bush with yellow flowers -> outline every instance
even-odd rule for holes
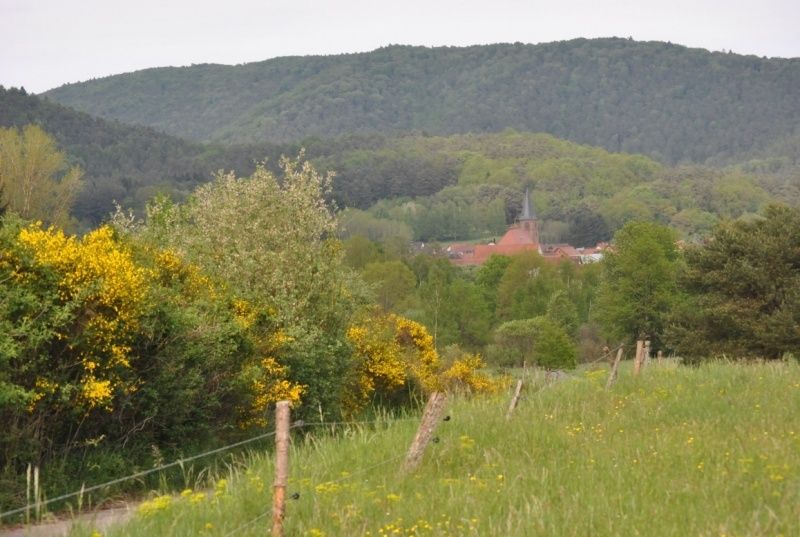
[[[277,400],[299,401],[305,387],[288,378],[289,371],[281,359],[282,349],[291,339],[275,327],[269,311],[262,311],[237,296],[234,290],[212,281],[201,269],[183,260],[177,253],[119,235],[110,227],[101,227],[80,238],[7,216],[0,220],[0,460],[4,461],[0,474],[0,508],[14,489],[14,478],[29,461],[46,467],[43,473],[66,489],[73,475],[92,482],[111,476],[98,454],[112,454],[122,447],[149,453],[151,445],[168,452],[171,445],[185,449],[240,435],[244,429],[264,426],[267,408]]]
[[[443,361],[435,347],[433,338],[421,323],[393,314],[381,314],[372,312],[347,330],[347,337],[354,350],[355,365],[353,378],[344,393],[344,406],[351,414],[363,409],[372,398],[390,399],[402,388],[410,384],[423,393],[441,390],[459,390],[474,393],[492,393],[502,386],[502,381],[493,379],[482,371],[484,364],[479,356],[461,353],[455,358]]]
[[[36,385],[48,386],[42,389],[34,387],[34,400],[30,404],[32,409],[50,399],[69,401],[75,411],[85,412],[98,407],[111,412],[115,397],[130,393],[137,388],[130,362],[131,347],[146,307],[148,271],[136,265],[129,250],[113,239],[113,231],[108,227],[98,228],[80,239],[53,228],[43,229],[38,223],[20,229],[17,239],[18,255],[26,257],[33,266],[53,271],[57,279],[56,290],[58,301],[80,313],[58,327],[54,334],[59,353],[58,365],[50,359],[35,381]]]

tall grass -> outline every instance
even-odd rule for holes
[[[349,427],[334,437],[319,429],[293,446],[289,493],[301,495],[287,506],[286,535],[333,536],[383,535],[576,536],[691,536],[800,535],[800,366],[795,364],[741,365],[715,363],[692,368],[673,365],[653,366],[637,379],[624,370],[615,387],[605,390],[606,370],[586,371],[549,387],[530,386],[511,420],[505,421],[506,395],[488,399],[454,401],[449,412],[453,419],[440,425],[438,443],[431,445],[419,470],[408,477],[399,472],[400,458],[413,437],[417,422],[385,420],[371,427]],[[128,525],[110,530],[108,536],[223,535],[266,513],[252,525],[241,529],[236,535],[268,534],[272,465],[268,455],[254,455],[245,470],[234,470],[218,478],[213,491],[186,491],[183,495],[150,499]],[[91,536],[93,528],[75,528],[73,536]]]

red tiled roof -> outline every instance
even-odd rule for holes
[[[518,227],[512,227],[505,233],[498,243],[498,246],[529,245],[534,245],[536,244],[528,231]]]

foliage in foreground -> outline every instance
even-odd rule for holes
[[[395,382],[363,390],[367,362],[373,371],[387,371],[395,365],[387,355],[360,348],[358,340],[347,338],[357,307],[367,302],[356,278],[341,263],[341,245],[330,235],[336,223],[324,197],[326,181],[306,163],[285,160],[282,181],[261,167],[250,179],[221,175],[182,206],[162,201],[152,207],[146,224],[118,211],[114,227],[103,226],[80,238],[8,215],[0,223],[0,419],[0,506],[23,504],[25,465],[43,466],[44,490],[51,497],[83,483],[109,480],[140,464],[157,463],[164,451],[171,458],[256,431],[267,424],[265,412],[277,399],[295,401],[297,413],[334,419],[363,410],[372,395],[387,397],[407,386],[403,403],[418,389],[424,393],[451,385],[478,391],[491,390],[495,384],[476,372],[483,364],[476,356],[458,356],[444,368],[425,326],[396,316],[397,330],[380,343],[388,347],[415,348],[420,359],[403,361],[415,375],[400,375]]]
[[[314,430],[304,441],[297,436],[291,456],[290,493],[299,492],[299,499],[287,504],[286,535],[323,536],[378,535],[489,536],[524,535],[584,536],[649,535],[796,535],[800,530],[800,367],[793,363],[738,365],[713,363],[691,368],[670,364],[650,367],[638,380],[625,371],[611,391],[604,388],[606,369],[589,371],[547,388],[532,384],[511,421],[504,420],[507,397],[455,402],[450,411],[453,419],[439,426],[440,443],[431,445],[419,471],[407,477],[395,470],[414,434],[416,421],[382,421],[374,427],[347,427],[347,433],[329,439],[323,430]],[[247,469],[219,476],[214,490],[189,490],[178,496],[157,496],[141,506],[135,519],[124,527],[112,528],[106,536],[224,535],[264,514],[236,535],[264,535],[270,523],[271,456],[256,456]],[[75,528],[74,537],[89,536],[92,528]]]
[[[280,178],[262,166],[249,178],[238,178],[233,174],[218,174],[214,181],[198,189],[185,204],[177,204],[162,198],[149,205],[145,223],[132,223],[119,213],[114,217],[119,229],[155,247],[170,249],[199,267],[212,279],[233,290],[251,306],[253,318],[268,318],[272,326],[284,334],[280,362],[290,368],[293,380],[304,386],[304,401],[316,410],[320,405],[327,414],[336,415],[341,394],[339,379],[347,375],[349,354],[345,334],[350,317],[367,299],[341,262],[341,248],[332,235],[336,226],[333,211],[325,199],[332,178],[317,173],[307,161],[284,159]]]
[[[265,407],[282,398],[298,399],[303,387],[286,379],[287,370],[269,354],[277,352],[283,340],[278,332],[252,329],[266,321],[253,317],[246,302],[214,284],[195,266],[185,262],[172,251],[155,249],[119,237],[110,227],[101,227],[80,239],[57,230],[6,218],[0,228],[0,373],[0,478],[3,482],[0,504],[5,506],[23,503],[20,481],[26,464],[43,465],[44,489],[51,494],[130,469],[152,447],[167,452],[190,449],[218,438],[240,434],[239,429],[261,424]],[[115,454],[126,448],[129,461]]]

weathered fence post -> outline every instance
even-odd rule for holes
[[[636,351],[634,359],[634,377],[639,375],[642,363],[642,358],[644,347],[644,340],[637,340],[636,345]]]
[[[623,355],[624,349],[623,345],[620,345],[615,359],[612,366],[606,386],[606,388],[610,388],[616,380],[617,376],[618,367]]]
[[[32,467],[33,466],[29,462],[27,466],[26,477],[26,495],[25,518],[25,524],[30,524],[30,516],[31,494]]]
[[[426,404],[418,430],[407,454],[403,467],[403,471],[408,472],[412,471],[418,466],[427,445],[430,441],[436,428],[441,420],[444,412],[447,398],[446,394],[439,392],[432,392]]]
[[[523,380],[521,379],[517,381],[515,390],[507,411],[506,419],[509,420],[517,405],[521,394],[521,390],[523,385]]]
[[[35,512],[36,521],[39,522],[41,521],[42,513],[42,508],[41,495],[39,487],[39,473],[40,471],[38,465],[35,465],[33,474],[34,484],[33,486],[34,490]]]
[[[646,340],[644,344],[643,357],[643,364],[645,367],[650,365],[649,364],[651,359],[651,344],[650,340]]]
[[[659,350],[657,353],[657,361],[659,365],[661,365],[663,360],[663,354],[662,350]]]
[[[290,438],[289,434],[290,422],[290,401],[279,401],[276,407],[276,451],[275,474],[273,489],[272,530],[272,537],[283,537],[283,523],[285,512],[285,498],[288,479],[288,455]]]

